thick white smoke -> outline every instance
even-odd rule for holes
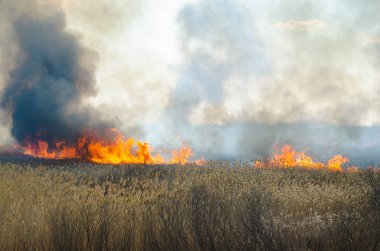
[[[185,141],[193,145],[196,151],[208,157],[238,156],[246,158],[264,157],[270,154],[273,144],[293,143],[303,149],[312,149],[322,157],[328,153],[349,153],[353,155],[362,149],[374,156],[378,145],[380,117],[380,92],[378,67],[380,62],[379,3],[374,0],[364,2],[351,0],[323,1],[306,0],[302,1],[284,0],[253,1],[243,0],[163,1],[143,0],[115,1],[63,0],[48,3],[66,15],[66,31],[77,36],[83,46],[97,53],[97,69],[93,72],[98,94],[83,101],[95,107],[101,114],[105,114],[132,136],[141,136],[157,145],[170,146],[174,142]],[[9,80],[9,72],[14,68],[20,54],[11,26],[20,13],[33,13],[41,16],[46,7],[46,1],[20,1],[16,3],[0,0],[0,20],[0,31],[5,35],[0,37],[0,82],[3,87]],[[3,132],[12,125],[9,121],[3,123]]]

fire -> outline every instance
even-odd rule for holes
[[[52,152],[49,152],[48,147],[48,143],[44,141],[40,140],[37,140],[37,147],[33,147],[32,144],[28,143],[25,149],[24,153],[28,155],[37,155],[42,158],[55,158],[56,154]]]
[[[46,141],[39,140],[34,144],[27,142],[25,143],[24,154],[36,157],[51,159],[79,159],[95,163],[104,164],[178,164],[183,165],[189,163],[189,158],[195,154],[189,146],[183,146],[179,149],[173,150],[171,158],[167,161],[159,154],[153,154],[153,149],[148,143],[144,142],[136,141],[132,138],[125,138],[124,135],[115,129],[108,129],[101,135],[97,132],[91,132],[87,131],[84,135],[78,138],[75,143],[69,144],[63,141],[49,145]],[[267,161],[256,161],[254,165],[258,168],[274,167],[281,168],[302,168],[318,170],[324,169],[337,172],[343,172],[342,165],[350,161],[349,159],[341,155],[336,155],[325,163],[320,162],[316,162],[304,152],[296,152],[291,145],[286,145],[274,154],[273,158]],[[197,165],[203,165],[206,161],[204,159],[193,162]]]
[[[329,170],[333,171],[337,171],[342,172],[342,165],[350,161],[349,160],[349,159],[341,155],[335,155],[332,159],[328,160],[327,166]]]
[[[186,164],[189,158],[195,154],[189,146],[183,146],[179,149],[173,151],[171,160],[167,161],[159,154],[152,155],[153,149],[148,143],[137,141],[131,138],[125,138],[124,135],[115,129],[110,129],[105,132],[105,135],[100,135],[96,132],[86,132],[84,136],[78,138],[76,142],[72,144],[69,144],[65,142],[60,142],[50,145],[46,142],[38,139],[36,145],[26,141],[25,145],[24,154],[40,158],[55,159],[80,159],[96,163],[105,164],[162,164],[166,163],[173,164]]]
[[[336,155],[325,164],[321,162],[314,162],[312,158],[303,152],[298,152],[294,150],[292,146],[288,145],[282,147],[280,152],[278,151],[276,152],[271,160],[267,161],[255,161],[255,167],[260,168],[270,167],[287,168],[293,168],[297,167],[301,168],[321,170],[322,169],[326,169],[332,171],[343,172],[342,165],[350,161],[349,159],[340,155]]]
[[[188,162],[188,158],[194,155],[194,154],[191,148],[187,146],[183,146],[182,148],[178,150],[174,150],[172,154],[172,158],[170,162],[172,164],[182,164],[182,165],[187,163]]]

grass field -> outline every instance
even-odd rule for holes
[[[296,169],[257,169],[246,163],[209,162],[202,166],[191,165],[183,166],[102,166],[83,163],[37,162],[3,163],[0,168],[0,250],[380,250],[380,224],[380,173],[368,170],[358,173],[334,173]]]

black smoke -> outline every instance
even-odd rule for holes
[[[48,15],[41,15],[25,14],[18,18],[13,24],[15,39],[20,52],[20,59],[17,63],[15,68],[10,72],[9,81],[3,92],[2,105],[9,113],[12,121],[11,133],[20,144],[27,142],[36,143],[38,139],[52,143],[60,141],[75,142],[76,138],[82,134],[84,129],[98,127],[103,123],[95,119],[90,108],[86,108],[81,105],[84,98],[95,94],[95,82],[94,78],[96,55],[91,51],[81,45],[78,38],[66,31],[65,17],[63,13],[58,12]]]

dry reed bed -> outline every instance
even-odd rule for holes
[[[0,168],[0,250],[308,250],[372,250],[380,236],[380,174],[368,171],[350,174],[300,170],[255,169],[246,163],[211,162],[201,167],[191,165],[182,167],[167,166],[147,167],[139,166],[109,167],[68,164],[54,168],[50,165],[36,167],[25,164],[2,164]]]

